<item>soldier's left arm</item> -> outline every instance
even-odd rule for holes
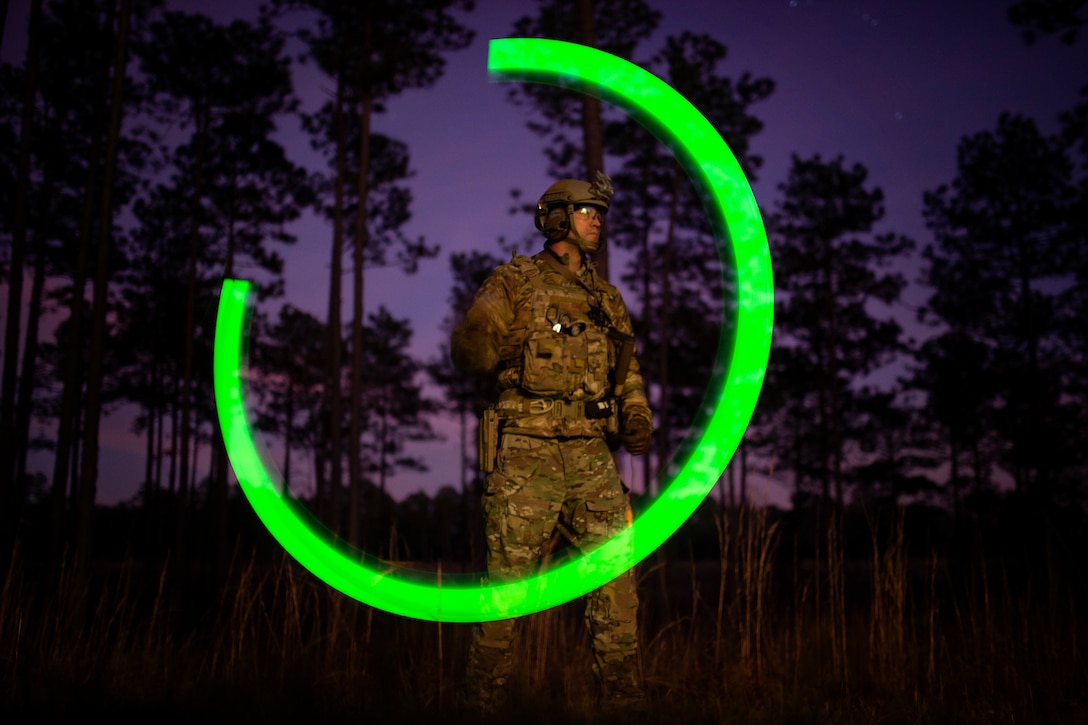
[[[463,372],[471,374],[493,374],[499,361],[499,351],[500,341],[507,332],[513,320],[515,297],[519,279],[511,264],[501,266],[492,272],[478,290],[464,319],[454,330],[451,337],[451,358],[457,368]]]

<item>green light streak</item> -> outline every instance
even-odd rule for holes
[[[644,125],[676,155],[700,191],[713,226],[724,277],[735,261],[737,296],[735,316],[723,313],[722,328],[734,333],[721,335],[711,384],[687,439],[668,467],[674,478],[658,499],[627,530],[587,554],[518,582],[490,585],[445,578],[385,563],[339,541],[285,492],[274,466],[256,442],[245,406],[242,381],[244,321],[250,284],[236,280],[224,281],[215,335],[214,383],[217,409],[229,456],[242,489],[262,522],[292,556],[326,583],[352,598],[387,611],[421,619],[456,622],[484,621],[524,615],[550,608],[590,592],[636,564],[663,543],[694,511],[718,480],[736,449],[753,412],[766,369],[773,318],[773,282],[766,235],[753,194],[736,159],[706,119],[680,95],[651,73],[609,54],[569,43],[535,39],[503,39],[490,42],[488,68],[491,80],[536,82],[563,86],[608,101]]]

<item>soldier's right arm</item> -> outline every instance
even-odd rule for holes
[[[456,367],[463,372],[470,374],[491,374],[496,370],[499,360],[499,347],[503,338],[507,334],[514,320],[514,307],[517,291],[517,275],[510,265],[504,265],[494,271],[485,281],[477,292],[464,320],[454,329],[451,339],[451,357]]]

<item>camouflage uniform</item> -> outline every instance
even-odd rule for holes
[[[498,384],[501,391],[496,406],[503,423],[495,471],[488,475],[484,504],[488,577],[495,582],[522,577],[535,570],[556,527],[575,545],[588,551],[630,525],[630,504],[606,441],[607,419],[585,417],[583,404],[608,397],[617,354],[604,326],[594,323],[590,310],[598,305],[618,331],[631,335],[631,322],[618,290],[599,278],[592,264],[585,261],[576,275],[595,295],[552,268],[543,257],[553,253],[546,249],[532,258],[516,257],[493,272],[479,290],[453,343],[457,346],[492,345],[498,350]],[[640,706],[644,699],[637,655],[637,598],[633,572],[627,571],[586,596],[585,618],[592,640],[598,692],[602,706]],[[504,704],[510,675],[514,620],[479,623],[474,629],[466,683],[467,697],[489,710]],[[622,426],[637,416],[653,425],[637,362],[633,355],[622,388]]]

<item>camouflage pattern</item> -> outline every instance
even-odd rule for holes
[[[618,331],[631,335],[631,321],[618,289],[599,278],[591,262],[584,261],[577,276],[595,295],[553,269],[541,255],[552,253],[546,250],[532,257],[517,256],[495,270],[481,286],[463,323],[453,335],[453,354],[497,361],[498,408],[503,420],[496,468],[488,477],[484,503],[488,578],[496,583],[522,577],[538,569],[546,544],[557,529],[576,547],[586,551],[609,539],[630,524],[630,504],[605,438],[608,421],[544,410],[552,400],[582,402],[600,400],[611,394],[616,353],[605,328],[595,322],[590,310],[599,305]],[[644,701],[637,646],[637,597],[633,572],[627,571],[586,597],[585,617],[594,650],[594,668],[602,707],[640,707]],[[489,711],[504,706],[512,670],[513,620],[479,623],[474,629],[465,692],[470,702]],[[633,355],[622,389],[622,426],[635,416],[653,424],[637,360]],[[557,323],[565,330],[583,325],[577,336],[554,330]]]
[[[595,304],[588,291],[568,280],[542,260],[542,255],[552,253],[544,250],[533,257],[515,256],[511,262],[497,268],[480,287],[461,329],[484,330],[476,339],[454,338],[455,344],[484,346],[497,344],[499,400],[500,405],[514,405],[526,399],[557,398],[574,401],[600,400],[608,395],[611,386],[610,373],[616,362],[616,351],[605,335],[607,331],[592,323],[589,312]],[[521,417],[507,423],[507,432],[543,437],[605,436],[606,422],[600,419],[565,419],[546,414]],[[542,352],[555,362],[566,358],[571,369],[556,373],[570,375],[568,389],[544,392],[528,391],[522,385],[526,354],[537,356]],[[632,335],[631,321],[619,291],[598,276],[591,262],[585,261],[577,274],[589,288],[595,290],[601,307],[618,331]],[[652,417],[644,389],[637,357],[633,356],[623,385],[621,398],[624,420],[640,416],[652,425]],[[553,305],[560,317],[569,314],[571,324],[585,323],[585,331],[577,336],[555,333],[547,314]]]
[[[499,582],[520,578],[537,571],[547,543],[557,528],[574,545],[585,552],[608,540],[630,524],[630,505],[607,446],[602,438],[545,439],[521,435],[503,435],[496,471],[488,476],[484,505],[489,580]],[[644,702],[637,647],[637,596],[633,574],[630,570],[586,596],[585,617],[594,652],[594,668],[601,705],[608,708],[640,707]],[[466,682],[467,695],[474,704],[490,711],[505,706],[512,669],[512,647],[515,619],[479,623],[474,629]]]

